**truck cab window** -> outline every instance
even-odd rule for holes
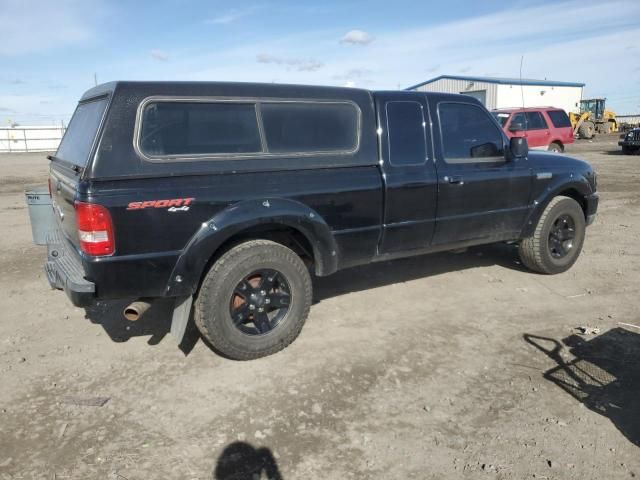
[[[503,136],[488,114],[478,106],[464,103],[443,102],[438,105],[444,160],[448,163],[469,163],[494,162],[504,160],[504,145]]]
[[[388,129],[389,157],[391,165],[420,165],[427,161],[425,131],[426,125],[423,112],[423,108],[420,103],[412,101],[392,101],[386,103],[386,110]]]

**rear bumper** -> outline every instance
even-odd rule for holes
[[[45,270],[49,283],[52,288],[64,290],[67,295],[75,306],[84,307],[92,304],[95,298],[95,284],[85,279],[85,274],[80,257],[75,250],[69,244],[59,230],[48,231],[46,242],[47,242],[48,256],[45,266]]]
[[[599,193],[594,193],[585,197],[586,203],[586,210],[585,214],[586,218],[586,224],[591,225],[595,220],[597,214],[597,210],[599,201]]]

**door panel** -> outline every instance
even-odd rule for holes
[[[380,138],[381,163],[385,185],[385,200],[384,225],[379,253],[387,253],[422,248],[429,245],[433,236],[437,196],[437,177],[431,149],[431,135],[428,108],[423,94],[408,95],[404,93],[399,95],[387,94],[377,96],[379,123],[382,127]]]
[[[502,239],[518,232],[522,227],[527,212],[531,180],[530,172],[525,159],[492,165],[481,164],[472,168],[465,168],[460,165],[450,165],[439,168],[440,191],[437,225],[433,244],[453,243],[458,241],[482,239]]]
[[[439,141],[436,150],[439,188],[437,222],[433,240],[434,245],[473,240],[486,241],[501,240],[517,234],[521,229],[529,207],[529,199],[532,179],[528,161],[524,159],[507,161],[505,156],[506,140],[499,126],[486,110],[475,104],[460,102],[439,102],[432,100],[431,109],[438,111],[439,127]]]

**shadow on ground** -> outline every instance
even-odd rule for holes
[[[558,364],[544,373],[544,378],[554,383],[591,410],[610,419],[623,435],[636,446],[640,446],[640,334],[621,328],[615,328],[590,340],[586,340],[576,334],[560,340],[528,334],[524,334],[524,340],[537,348]],[[565,346],[575,359],[566,361]]]
[[[173,298],[155,300],[149,309],[138,321],[133,322],[125,320],[122,313],[125,307],[133,301],[132,299],[124,300],[101,301],[85,309],[85,317],[95,324],[101,325],[105,331],[114,342],[125,342],[134,337],[143,336],[149,336],[147,343],[151,345],[157,345],[169,334],[174,303]],[[184,338],[179,347],[187,356],[195,346],[200,334],[190,318]]]
[[[494,244],[470,249],[462,253],[443,253],[418,256],[392,261],[369,264],[340,271],[328,277],[314,277],[314,303],[330,298],[350,293],[442,274],[450,272],[486,266],[498,265],[517,270],[524,270],[518,259],[517,249],[514,245]],[[154,301],[150,309],[136,323],[123,319],[122,310],[135,299],[103,301],[85,309],[86,316],[91,322],[101,325],[114,342],[125,342],[134,337],[149,336],[148,345],[157,345],[170,333],[173,299],[161,299]],[[185,337],[180,346],[185,355],[189,354],[199,339],[199,334],[192,320],[190,320]]]
[[[211,478],[218,480],[257,480],[265,478],[269,480],[283,480],[281,475],[276,461],[270,449],[266,447],[255,448],[250,444],[243,442],[234,442],[227,446],[218,459]]]

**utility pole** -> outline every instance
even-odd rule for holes
[[[94,72],[94,86],[97,86],[98,85],[97,78],[97,74],[98,73]]]

